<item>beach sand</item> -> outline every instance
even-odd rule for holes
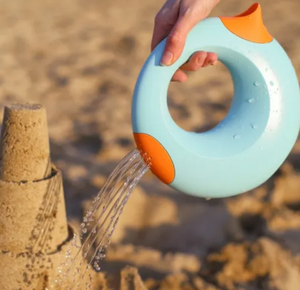
[[[1,115],[5,104],[30,102],[43,104],[47,110],[52,161],[63,173],[66,204],[69,221],[75,226],[79,224],[92,199],[101,188],[106,178],[120,160],[134,147],[130,118],[132,93],[139,72],[149,53],[153,26],[153,20],[164,1],[118,0],[28,0],[0,1],[0,87]],[[300,285],[300,143],[298,141],[288,159],[273,177],[256,190],[232,198],[213,200],[207,200],[188,196],[175,191],[160,182],[149,171],[134,191],[123,213],[102,267],[104,274],[99,277],[99,289],[204,290],[299,290]],[[182,128],[199,132],[211,128],[224,118],[230,105],[233,88],[229,74],[222,64],[190,74],[187,84],[171,83],[169,90],[169,107],[172,116]],[[297,0],[261,0],[264,20],[269,31],[282,45],[292,60],[299,79],[300,73],[300,23],[299,19],[300,5]],[[251,5],[253,1],[223,0],[211,15],[234,15],[244,11]]]

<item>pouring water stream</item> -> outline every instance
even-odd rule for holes
[[[116,227],[125,206],[134,188],[142,177],[149,169],[149,161],[136,149],[125,156],[111,174],[100,191],[94,199],[91,207],[83,219],[81,226],[81,233],[80,237],[82,245],[77,245],[77,238],[74,234],[73,243],[66,253],[66,258],[64,263],[62,263],[58,270],[58,277],[50,287],[51,290],[57,286],[61,289],[72,290],[81,287],[80,289],[92,289],[93,278],[90,273],[88,281],[83,285],[87,274],[91,267],[97,272],[100,271],[99,261],[105,257],[105,252],[111,241],[111,237]]]

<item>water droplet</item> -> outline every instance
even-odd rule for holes
[[[87,233],[87,229],[85,228],[83,228],[82,231],[84,234]]]
[[[253,98],[251,98],[247,100],[248,103],[252,103],[256,100]]]
[[[212,199],[210,198],[204,198],[208,201]]]
[[[101,268],[100,267],[97,262],[94,262],[94,267],[96,271],[100,271]]]
[[[270,81],[270,85],[273,86],[274,86],[274,82],[272,81]]]
[[[68,250],[65,255],[65,256],[67,259],[71,257],[71,250]]]
[[[253,123],[252,125],[251,123],[251,127],[254,129],[257,129],[258,127],[258,125]]]
[[[242,137],[238,134],[236,134],[232,137],[235,139],[240,139]]]
[[[260,84],[258,81],[256,81],[252,84],[257,87],[261,85]]]

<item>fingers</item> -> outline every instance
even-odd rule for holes
[[[179,9],[180,1],[176,0],[168,0],[163,6],[156,16],[155,19],[154,29],[151,44],[151,51],[170,33],[174,26],[178,18],[178,13]]]
[[[177,70],[173,76],[172,79],[172,81],[179,82],[185,82],[187,79],[187,75],[181,70]]]
[[[206,67],[210,65],[215,65],[217,63],[218,59],[218,58],[217,54],[210,52],[209,52],[205,61],[202,67]]]
[[[201,51],[193,54],[188,61],[188,62],[181,66],[181,69],[185,71],[196,71],[202,67],[208,55],[206,52]]]
[[[215,5],[220,1],[218,0],[200,0],[196,1],[192,0],[168,0],[155,18],[155,23],[151,46],[151,51],[167,36],[166,43],[163,55],[161,59],[161,65],[169,66],[178,60],[183,51],[188,33],[196,24],[207,16]],[[202,67],[216,64],[218,59],[216,53],[197,52],[192,56],[188,62],[181,67],[173,76],[172,81],[186,82],[187,76],[184,71],[195,71]]]
[[[214,65],[217,63],[218,59],[217,54],[210,52],[199,51],[199,52],[194,53],[189,60],[185,64],[180,67],[181,70],[188,71],[196,71],[200,69],[201,67],[205,67],[209,65]]]
[[[161,64],[167,66],[171,65],[178,60],[184,48],[187,36],[190,30],[200,21],[207,17],[213,8],[220,0],[200,0],[196,1],[192,0],[183,0],[181,1],[177,1],[181,3],[178,15],[178,18],[172,30],[171,30],[167,39],[165,49],[161,60]]]
[[[180,56],[184,48],[184,47],[186,40],[187,35],[190,30],[195,24],[193,20],[192,19],[185,16],[181,16],[177,21],[175,25],[169,34],[167,38],[164,52],[161,60],[161,64],[164,65],[168,66],[174,63]]]
[[[172,81],[180,82],[184,82],[187,80],[187,76],[184,71],[196,71],[202,67],[205,67],[211,65],[216,65],[216,64],[218,60],[217,54],[210,52],[208,52],[200,51],[193,54],[187,63],[186,63],[179,68],[181,69],[176,71],[172,78]]]
[[[158,18],[160,17],[158,15],[155,21],[155,22],[153,35],[151,43],[151,51],[169,34],[172,29],[173,25],[166,23],[163,22],[162,18]]]

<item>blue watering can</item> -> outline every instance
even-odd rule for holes
[[[150,168],[159,179],[173,188],[190,195],[209,198],[226,197],[236,195],[254,189],[271,177],[284,161],[292,149],[297,138],[300,125],[300,96],[298,80],[291,61],[281,46],[269,33],[263,23],[260,4],[254,4],[245,12],[235,17],[216,17],[205,19],[192,29],[188,36],[184,50],[180,58],[171,66],[161,66],[160,63],[166,40],[162,41],[151,54],[142,68],[135,88],[132,106],[132,123],[135,141],[140,151],[150,159]],[[179,127],[170,116],[167,103],[167,93],[169,84],[174,72],[190,58],[195,51],[209,51],[217,53],[220,61],[226,66],[232,77],[234,88],[234,95],[230,110],[224,120],[213,129],[203,133],[188,132]]]

